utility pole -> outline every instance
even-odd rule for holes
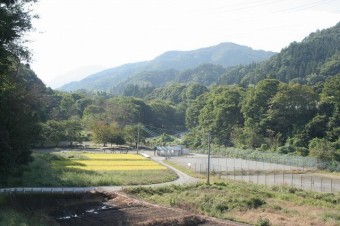
[[[208,162],[207,177],[207,184],[210,185],[210,142],[211,136],[209,132],[208,134]]]
[[[138,123],[137,139],[137,148],[136,146],[137,150],[137,155],[139,151],[139,147],[140,133],[140,124]]]

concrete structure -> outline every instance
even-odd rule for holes
[[[189,153],[189,151],[188,150],[183,148],[183,147],[179,145],[177,146],[160,146],[156,147],[156,155],[165,157],[169,157],[185,155]]]

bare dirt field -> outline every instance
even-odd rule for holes
[[[146,226],[161,225],[171,225],[175,226],[180,225],[220,225],[239,226],[244,224],[237,223],[229,221],[224,221],[204,216],[193,214],[179,209],[166,207],[139,200],[122,192],[111,192],[97,191],[80,194],[73,194],[67,195],[57,194],[49,195],[37,194],[31,195],[27,194],[23,195],[17,195],[11,198],[17,208],[21,208],[26,212],[39,216],[51,225],[74,226],[83,226],[113,225],[117,226],[142,225]]]

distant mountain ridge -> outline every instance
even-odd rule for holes
[[[71,71],[60,75],[50,81],[47,82],[47,85],[54,89],[62,86],[73,81],[78,81],[87,77],[92,74],[102,71],[106,68],[105,67],[97,65],[89,65],[83,67],[77,68]]]
[[[155,60],[127,64],[105,70],[87,77],[83,80],[69,83],[61,87],[60,90],[67,91],[73,91],[82,89],[102,91],[113,90],[123,82],[131,80],[140,73],[144,73],[148,71],[152,71],[155,73],[156,71],[173,70],[181,71],[182,70],[192,69],[202,64],[215,64],[227,67],[244,64],[248,64],[265,60],[276,54],[274,52],[259,50],[253,50],[252,48],[232,43],[225,42],[214,46],[188,51],[168,51],[153,59]],[[174,74],[172,79],[175,79],[176,74]]]

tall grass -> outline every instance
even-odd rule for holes
[[[328,222],[331,225],[340,225],[340,213],[340,193],[336,194],[326,193],[317,193],[289,187],[268,187],[241,182],[231,181],[218,181],[211,185],[202,184],[181,186],[172,186],[160,188],[134,188],[128,189],[128,192],[150,201],[180,208],[193,212],[203,214],[222,219],[229,219],[259,225],[267,225],[271,222],[275,222],[278,216],[288,221],[287,225],[307,225],[312,224],[319,225],[323,225]],[[290,217],[293,219],[301,219],[302,224],[289,222]]]

